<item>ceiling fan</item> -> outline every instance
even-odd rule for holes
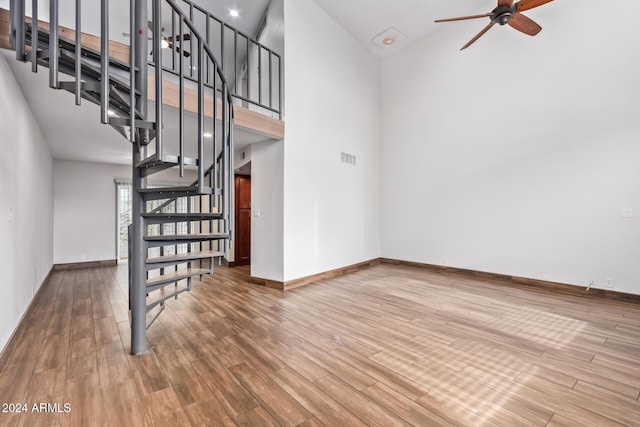
[[[165,36],[163,33],[162,35],[161,44],[162,49],[174,49],[174,36]],[[190,34],[183,34],[181,35],[175,35],[175,43],[179,43],[182,41],[190,41]],[[176,46],[176,52],[181,53],[186,57],[190,57],[190,52],[180,49],[180,47]],[[152,21],[148,21],[148,27],[151,32],[153,32],[153,25]],[[130,33],[122,32],[123,36],[130,37]],[[162,33],[164,32],[164,27],[162,27]],[[149,41],[153,39],[152,37],[149,37]],[[150,56],[153,52],[153,49],[150,54]]]
[[[498,0],[498,6],[492,12],[484,14],[445,19],[437,20],[434,22],[447,22],[465,20],[489,17],[491,21],[485,28],[459,50],[464,50],[476,41],[488,31],[496,24],[503,25],[507,24],[513,28],[525,34],[532,36],[537,34],[541,31],[542,27],[532,20],[521,13],[522,12],[545,4],[554,0],[522,0],[514,4],[514,0]]]

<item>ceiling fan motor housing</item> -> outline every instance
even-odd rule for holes
[[[500,25],[504,25],[509,22],[516,12],[517,7],[515,4],[510,7],[502,6],[498,6],[493,10],[490,18],[492,22],[498,23]]]

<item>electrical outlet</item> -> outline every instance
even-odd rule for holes
[[[606,278],[605,281],[605,287],[610,289],[614,288],[614,279],[612,278]]]

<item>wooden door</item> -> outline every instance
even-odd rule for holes
[[[246,265],[250,264],[251,243],[251,177],[247,175],[235,175],[235,243],[234,241],[235,252],[234,265]]]

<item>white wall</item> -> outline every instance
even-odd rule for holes
[[[251,242],[251,276],[277,281],[284,281],[283,250],[283,201],[284,179],[284,141],[258,143],[251,146],[252,201]]]
[[[54,165],[54,263],[58,264],[116,259],[116,201],[115,178],[131,178],[131,168],[126,166],[62,160],[55,160]]]
[[[628,54],[640,50],[640,30],[632,18],[640,12],[637,2],[626,0],[623,15],[600,31],[591,31],[584,25],[599,18],[599,6],[582,4],[579,11],[568,4],[554,3],[555,14],[565,18],[549,23],[537,38],[528,38],[507,27],[495,29],[463,53],[456,49],[466,40],[457,26],[443,26],[436,35],[423,39],[382,62],[383,219],[382,224],[383,256],[393,258],[585,285],[595,275],[597,287],[604,287],[605,278],[614,278],[614,290],[640,294],[640,124],[640,87],[637,82],[640,68],[639,57]],[[633,208],[633,219],[620,218],[620,208]]]
[[[291,280],[378,257],[380,253],[379,242],[379,81],[378,62],[356,41],[312,0],[286,0],[285,5],[285,77],[286,133],[284,151],[284,280]],[[357,155],[357,167],[341,164],[340,152]]]
[[[264,31],[261,39],[258,41],[282,56],[284,49],[284,0],[272,0],[269,5],[267,19],[267,26]]]
[[[131,180],[131,166],[62,160],[54,160],[54,263],[58,264],[110,260],[116,260],[116,190],[115,179]],[[150,181],[164,184],[179,183],[177,178],[172,175],[176,171],[165,171],[151,176]],[[184,181],[195,181],[195,173],[189,172]],[[122,144],[128,144],[124,139]]]
[[[49,272],[52,265],[52,253],[53,245],[52,220],[53,212],[52,161],[47,144],[8,66],[6,57],[0,53],[0,140],[0,216],[0,258],[3,266],[2,279],[0,285],[0,349],[4,347],[39,287]]]

